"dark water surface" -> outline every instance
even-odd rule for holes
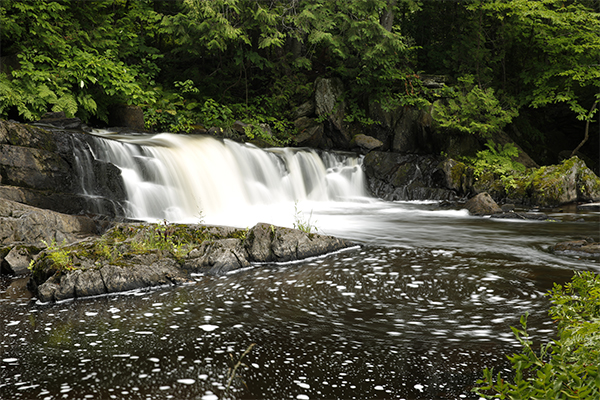
[[[571,278],[573,270],[600,270],[598,261],[550,254],[547,249],[556,242],[588,237],[599,240],[599,214],[551,213],[556,222],[506,221],[469,217],[464,211],[440,210],[437,204],[371,202],[367,204],[310,206],[313,220],[322,232],[353,239],[361,246],[334,254],[294,264],[260,265],[223,277],[196,276],[194,284],[42,305],[14,289],[14,282],[5,280],[0,286],[0,399],[223,399],[449,399],[476,398],[469,392],[485,366],[500,371],[510,367],[505,356],[520,350],[509,327],[518,325],[520,316],[528,310],[531,335],[536,343],[550,340],[556,328],[546,314],[550,303],[544,295],[555,282],[563,283]],[[227,391],[230,369],[253,342],[255,346],[247,353]]]

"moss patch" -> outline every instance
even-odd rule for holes
[[[233,238],[240,239],[245,239],[248,231],[244,230],[222,227],[213,227],[201,225],[191,225],[158,223],[160,224],[121,224],[112,228],[98,239],[84,241],[68,245],[58,245],[53,242],[31,266],[33,278],[39,284],[44,282],[52,275],[60,275],[78,269],[82,270],[96,268],[107,262],[113,265],[122,266],[128,266],[130,260],[139,255],[156,253],[160,256],[171,256],[176,260],[180,261],[193,249],[208,241]]]

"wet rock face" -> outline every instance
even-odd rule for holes
[[[414,154],[406,154],[387,152],[370,151],[364,158],[363,165],[372,194],[386,200],[452,200],[459,196],[460,192],[448,186],[449,177],[438,159],[432,156],[421,156]]]
[[[99,161],[89,157],[89,166],[81,168],[81,160],[75,154],[89,152],[89,146],[93,140],[88,134],[62,131],[50,131],[37,127],[0,120],[0,197],[33,206],[71,214],[90,213],[104,213],[112,216],[124,214],[122,208],[117,204],[125,198],[125,191],[120,171],[116,166]],[[93,200],[85,195],[82,185],[86,177],[81,174],[92,176],[92,189],[94,195],[101,194],[108,197],[99,196]]]

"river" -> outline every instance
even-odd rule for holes
[[[547,313],[549,302],[545,294],[554,284],[569,281],[574,270],[600,270],[598,261],[549,253],[548,247],[557,242],[590,236],[599,241],[599,213],[584,213],[568,207],[548,213],[552,221],[502,220],[469,216],[463,209],[446,209],[436,202],[386,202],[371,198],[365,191],[358,158],[339,154],[321,154],[292,150],[262,150],[210,139],[210,154],[226,151],[218,160],[199,168],[197,148],[185,139],[163,136],[124,138],[102,133],[104,145],[91,150],[95,156],[117,163],[128,177],[129,216],[147,220],[198,221],[247,227],[260,220],[286,226],[302,221],[324,233],[351,239],[358,245],[344,251],[296,263],[259,265],[221,277],[196,275],[192,284],[47,304],[33,300],[5,277],[0,284],[0,398],[9,399],[299,399],[477,399],[470,391],[486,366],[509,375],[507,355],[520,350],[509,326],[518,326],[521,315],[529,311],[529,331],[536,344],[551,340],[556,328]],[[251,152],[263,161],[246,160],[233,171],[225,169],[246,157]],[[128,147],[133,156],[107,151],[110,146]],[[171,161],[159,152],[178,149]],[[148,170],[149,162],[170,177]],[[198,177],[205,171],[218,173],[216,177]],[[147,166],[136,171],[128,160]],[[123,158],[121,166],[115,161],[117,153]],[[300,176],[294,176],[296,162]],[[189,150],[196,158],[186,158]],[[238,202],[227,202],[234,195]]]

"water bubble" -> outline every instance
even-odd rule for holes
[[[199,326],[199,328],[207,332],[210,332],[215,330],[220,327],[217,327],[219,326],[208,324],[203,325]]]

